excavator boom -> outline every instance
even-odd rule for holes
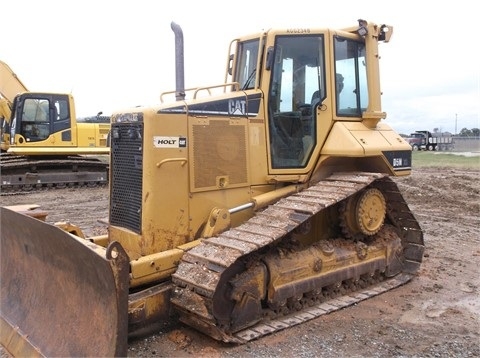
[[[6,63],[0,60],[0,95],[7,100],[10,104],[13,103],[14,97],[20,93],[28,92],[27,88],[20,79]]]
[[[8,124],[9,124],[12,111],[12,107],[15,95],[29,91],[19,78],[6,63],[0,60],[0,123],[1,127],[0,131],[1,135],[0,140],[1,151],[7,151],[9,146],[8,141],[9,138],[8,133],[3,133],[8,130]]]

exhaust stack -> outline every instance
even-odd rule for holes
[[[176,80],[176,100],[180,101],[185,99],[184,68],[184,49],[183,32],[180,26],[174,22],[171,22],[171,28],[175,35],[175,58]]]

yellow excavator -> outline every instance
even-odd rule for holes
[[[1,344],[14,355],[75,356],[126,356],[129,335],[173,317],[223,342],[244,343],[361,301],[410,281],[420,267],[424,250],[423,233],[392,177],[411,174],[411,146],[382,120],[387,116],[382,110],[379,69],[379,43],[389,42],[393,27],[360,20],[354,26],[342,29],[302,28],[273,29],[232,40],[228,53],[224,84],[188,89],[184,85],[182,28],[172,22],[176,46],[176,90],[160,95],[163,102],[153,107],[137,107],[114,113],[111,120],[110,191],[108,235],[85,238],[80,228],[54,226],[35,218],[34,210],[26,214],[2,207],[1,251]],[[175,101],[163,103],[164,98],[175,95]]]
[[[79,183],[106,183],[108,179],[108,160],[101,160],[96,156],[101,155],[108,156],[109,152],[107,140],[110,129],[110,116],[102,116],[100,111],[95,117],[76,118],[74,98],[71,94],[64,94],[37,92],[31,92],[5,62],[0,61],[0,110],[1,132],[1,192],[28,188]]]

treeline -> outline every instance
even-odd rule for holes
[[[458,134],[458,136],[463,137],[479,137],[480,135],[480,129],[478,128],[466,129],[468,128],[463,128]]]

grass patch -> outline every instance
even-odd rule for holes
[[[448,167],[468,169],[480,169],[480,156],[469,156],[451,153],[437,152],[420,151],[416,152],[412,152],[412,162],[413,168],[418,167]]]

